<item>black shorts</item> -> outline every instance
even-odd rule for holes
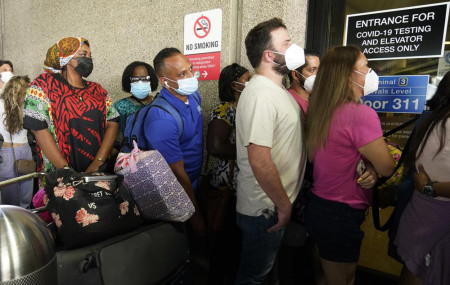
[[[365,219],[365,210],[353,208],[344,203],[337,202],[323,199],[311,193],[307,206],[306,213],[306,226],[309,234],[317,244],[319,249],[319,255],[324,259],[336,262],[357,262],[359,258],[361,245],[365,233],[359,228]]]

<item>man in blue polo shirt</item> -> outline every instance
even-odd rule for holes
[[[205,228],[204,220],[198,208],[194,193],[197,185],[201,170],[203,158],[203,120],[200,97],[198,93],[198,82],[193,72],[193,65],[177,48],[163,48],[156,56],[153,62],[155,70],[162,86],[159,96],[168,101],[179,113],[183,123],[183,129],[180,137],[177,120],[168,112],[160,108],[151,108],[146,118],[144,126],[145,135],[148,142],[163,155],[180,183],[183,187],[196,208],[195,214],[190,218],[190,223],[194,231],[199,235],[203,235]]]

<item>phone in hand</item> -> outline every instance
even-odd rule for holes
[[[366,171],[366,167],[365,162],[361,159],[360,159],[357,165],[356,170],[356,174],[357,172],[358,176],[360,176]]]

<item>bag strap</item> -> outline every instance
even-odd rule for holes
[[[124,164],[128,163],[130,167],[131,173],[135,173],[137,170],[137,166],[136,157],[139,155],[140,151],[138,147],[137,143],[134,139],[133,142],[134,148],[130,151],[132,152],[119,156],[121,157],[118,157],[115,164],[120,167]]]
[[[14,160],[13,164],[14,174],[17,178],[19,176],[18,173],[17,163],[16,159],[15,150],[14,150],[12,134],[10,133],[9,132],[11,141],[11,147],[13,155],[13,160]],[[20,188],[18,183],[14,184],[16,185],[17,191],[21,192],[20,191]]]
[[[15,176],[18,176],[18,172],[16,158],[15,152],[13,144],[13,139],[11,133],[9,133],[10,135],[11,143],[11,147],[13,155],[14,165],[14,170]]]
[[[198,92],[199,91],[197,91],[193,93],[192,96],[196,101],[198,104],[198,105],[202,104],[200,102],[201,98],[200,100],[200,96]]]
[[[131,132],[132,132],[136,123],[139,113],[148,106],[146,113],[150,110],[150,107],[151,103],[147,105],[145,105],[140,101],[134,98],[134,96],[130,96],[129,98],[139,103],[139,104],[145,106],[134,113],[127,115],[125,119],[123,124],[123,128],[122,132],[126,132],[125,131],[127,124],[127,118],[132,115],[134,115],[133,121],[131,123]],[[134,145],[133,144],[133,140],[137,140],[131,135],[130,138],[126,137],[124,133],[123,139],[122,137],[122,142],[120,142],[119,149],[121,149],[125,144],[129,149],[133,149]],[[157,99],[159,95],[159,91],[155,96]],[[146,117],[147,114],[145,116]]]
[[[405,128],[419,119],[419,117],[416,117],[412,119],[389,131],[383,134],[384,137],[387,137]]]
[[[373,189],[372,214],[373,222],[376,229],[383,232],[388,230],[391,226],[393,221],[394,215],[392,214],[383,226],[380,222],[379,210],[379,206],[378,187],[380,186],[390,179],[396,173],[403,163],[405,156],[404,154],[408,152],[411,143],[416,131],[417,126],[415,126],[412,131],[406,143],[401,156],[396,166],[392,175],[388,177],[383,177],[379,179]],[[384,138],[385,137],[389,136],[402,129],[408,127],[412,123],[419,119],[419,116],[408,121],[388,132],[384,134]]]

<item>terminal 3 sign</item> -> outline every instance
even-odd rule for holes
[[[378,90],[368,95],[361,98],[362,102],[378,112],[407,113],[420,113],[424,110],[427,93],[427,87],[429,80],[429,75],[401,75],[397,76],[380,76]]]
[[[388,10],[374,12],[349,15],[347,17],[345,40],[345,45],[357,45],[365,55],[368,60],[381,60],[407,58],[434,57],[443,57],[449,10],[449,2],[443,3]]]

